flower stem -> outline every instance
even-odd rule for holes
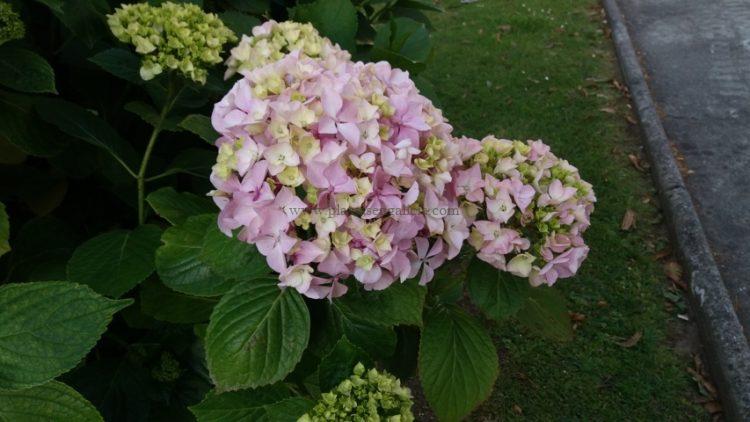
[[[155,123],[154,127],[146,147],[137,175],[136,174],[138,197],[137,201],[138,215],[138,221],[140,225],[145,223],[145,190],[146,172],[151,155],[157,139],[162,129],[165,120],[182,90],[175,92],[174,87],[171,77],[168,86],[165,102],[158,119]]]

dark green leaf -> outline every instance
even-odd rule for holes
[[[213,308],[218,301],[212,299],[185,295],[174,291],[166,287],[156,280],[151,280],[143,283],[140,292],[140,305],[143,313],[152,317],[157,320],[175,323],[179,323],[188,324],[208,321]]]
[[[206,197],[202,197],[189,192],[177,192],[171,187],[165,187],[149,194],[146,199],[157,214],[165,219],[173,225],[180,225],[190,216],[214,212],[217,208]]]
[[[167,116],[163,120],[159,113],[152,106],[140,101],[134,101],[125,104],[124,109],[136,115],[153,127],[160,125],[160,129],[170,131],[179,131],[181,130],[178,125],[180,118]]]
[[[114,313],[132,303],[132,300],[111,300],[98,295],[88,287],[67,282],[34,282],[19,284],[6,284],[0,288],[0,335],[0,389],[26,388],[42,384],[69,370],[81,361],[105,330]]]
[[[497,352],[488,333],[476,320],[457,307],[451,305],[433,309],[427,313],[420,343],[419,362],[419,376],[426,398],[440,420],[451,421],[459,421],[489,396],[498,373]]]
[[[44,4],[49,8],[50,8],[53,13],[58,16],[63,13],[63,8],[64,0],[35,0],[38,2]]]
[[[310,22],[324,36],[339,44],[343,48],[351,51],[355,51],[355,37],[357,32],[358,22],[356,10],[350,0],[317,0],[310,3],[300,4],[292,10],[292,14],[293,20],[300,22]]]
[[[219,135],[213,128],[210,117],[196,114],[191,114],[186,117],[179,124],[179,126],[197,135],[209,144],[213,145]]]
[[[239,37],[244,34],[251,34],[252,28],[260,24],[260,20],[258,18],[236,11],[227,11],[219,14],[219,16],[226,26],[232,30]]]
[[[402,283],[396,282],[386,289],[379,291],[366,291],[359,289],[351,288],[349,293],[333,301],[346,314],[366,319],[384,325],[392,325],[405,324],[422,326],[422,312],[427,288],[418,284],[413,278]]]
[[[211,377],[219,390],[234,390],[271,384],[282,379],[291,372],[300,360],[309,340],[310,320],[308,309],[299,293],[293,289],[280,289],[275,279],[260,279],[239,284],[224,296],[214,309],[206,335],[206,357]]]
[[[49,157],[56,155],[66,147],[67,142],[54,128],[39,120],[38,116],[33,111],[33,97],[19,94],[14,94],[2,92],[0,96],[0,137],[5,139],[26,153],[34,156]]]
[[[174,174],[183,173],[192,175],[198,177],[208,178],[211,172],[212,167],[216,161],[216,152],[198,148],[189,148],[183,150],[177,155],[164,172],[157,176],[162,177]]]
[[[0,257],[11,250],[9,242],[10,228],[9,220],[4,203],[0,202]]]
[[[140,84],[144,82],[141,78],[139,73],[140,65],[140,59],[136,54],[128,50],[120,48],[111,48],[100,52],[93,56],[89,60],[114,76],[135,84]]]
[[[264,259],[252,245],[227,236],[219,231],[215,214],[190,217],[182,224],[166,230],[162,238],[164,245],[157,250],[156,263],[157,270],[164,283],[170,288],[183,293],[201,296],[215,296],[226,292],[238,281],[249,280],[269,274],[270,270],[267,266]]]
[[[489,264],[475,257],[468,269],[468,279],[467,288],[472,301],[489,317],[498,321],[513,315],[523,306],[530,288],[528,279],[517,277],[505,272],[500,271]]]
[[[10,258],[8,274],[7,278],[16,281],[35,281],[66,278],[66,266],[69,259],[79,241],[76,231],[68,224],[58,219],[51,217],[42,217],[27,221],[13,239],[13,251]]]
[[[99,235],[87,241],[77,248],[68,264],[67,271],[69,280],[78,283],[87,285],[101,294],[117,298],[147,278],[154,271],[154,255],[160,244],[161,230],[155,225],[143,225],[133,230],[118,230]]]
[[[78,422],[91,422],[102,421],[102,418],[92,404],[67,385],[56,381],[51,381],[45,384],[25,390],[11,391],[0,390],[0,420],[7,421],[55,421]]]
[[[267,414],[264,406],[275,404],[291,397],[292,393],[282,383],[251,389],[227,392],[219,394],[215,391],[209,392],[202,402],[189,408],[194,415],[199,422],[211,422],[254,421],[263,420]]]
[[[4,46],[0,50],[0,84],[19,91],[31,93],[49,93],[56,94],[54,71],[44,58],[34,52],[20,48]]]
[[[208,227],[203,243],[203,248],[201,254],[201,260],[211,267],[216,273],[225,278],[239,280],[247,280],[268,275],[271,271],[267,265],[265,257],[258,252],[255,246],[249,244],[227,236],[219,230],[218,226],[214,223]]]
[[[304,397],[297,396],[284,399],[276,403],[264,406],[265,412],[269,422],[286,421],[296,421],[303,415],[309,411],[316,403]]]
[[[379,358],[389,357],[393,354],[396,344],[396,335],[393,327],[388,325],[384,325],[364,318],[350,312],[342,312],[336,305],[337,301],[334,301],[333,306],[330,306],[330,317],[334,326],[325,329],[334,329],[337,337],[344,335],[354,344],[367,351],[372,357]]]
[[[529,290],[526,301],[516,315],[520,323],[532,331],[545,337],[556,340],[565,341],[572,339],[573,333],[571,322],[565,304],[565,299],[555,290],[549,287],[537,287]]]
[[[68,28],[74,34],[89,48],[93,47],[96,41],[109,34],[109,30],[107,26],[105,14],[109,12],[109,6],[105,0],[64,0],[62,7],[62,12],[58,17]]]
[[[227,292],[236,283],[232,280],[228,280],[220,275],[203,260],[203,242],[209,227],[216,227],[216,214],[205,214],[188,218],[184,223],[168,229],[162,235],[163,245],[156,251],[156,268],[159,275],[165,285],[172,289],[186,294],[200,296],[216,296]],[[225,260],[230,261],[235,257],[227,256]],[[228,241],[239,241],[227,238]]]
[[[136,155],[131,145],[121,138],[117,132],[103,120],[87,110],[68,101],[56,99],[45,99],[39,101],[35,107],[42,119],[56,126],[65,133],[108,151],[115,158],[130,169],[134,168],[136,160]]]
[[[148,370],[134,363],[127,357],[119,358],[107,358],[95,361],[77,368],[63,376],[64,381],[73,387],[78,391],[95,406],[107,421],[144,421],[149,420],[151,398],[157,394],[155,383]],[[131,349],[138,349],[136,345]]]
[[[236,9],[240,11],[251,13],[256,15],[260,15],[265,14],[269,9],[270,0],[228,0],[229,4]]]
[[[397,3],[398,7],[405,8],[415,9],[428,11],[443,12],[443,9],[436,4],[430,0],[401,0]]]
[[[340,338],[330,353],[323,357],[320,364],[318,373],[319,381],[319,387],[321,391],[327,392],[333,389],[342,381],[352,375],[354,367],[360,362],[367,367],[372,367],[372,360],[364,350],[354,345],[344,336]]]
[[[389,23],[379,27],[373,46],[372,55],[372,60],[387,60],[395,67],[407,70],[414,74],[420,73],[425,68],[425,63],[430,56],[432,48],[428,30],[424,24],[405,17],[392,19]]]

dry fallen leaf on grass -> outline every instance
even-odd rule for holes
[[[616,112],[617,111],[613,108],[609,107],[603,107],[605,108],[601,108],[600,111],[611,114],[615,114]]]
[[[625,231],[628,231],[632,229],[635,225],[636,220],[636,216],[635,212],[631,209],[627,209],[623,217],[623,219],[621,225],[621,229]]]
[[[637,121],[634,117],[630,115],[626,115],[626,119],[628,122],[629,123],[633,125],[637,125]]]
[[[630,348],[636,345],[641,339],[643,335],[642,331],[637,331],[639,332],[634,333],[631,337],[626,340],[622,342],[618,342],[617,344],[622,347],[626,348]]]
[[[632,165],[638,170],[642,172],[645,171],[645,170],[641,162],[640,158],[633,154],[628,154],[628,158]]]
[[[512,410],[516,415],[520,415],[519,416],[523,414],[523,410],[522,409],[519,405],[515,404],[512,406]]]
[[[681,268],[680,264],[673,260],[664,263],[664,269],[665,273],[670,280],[674,282],[681,281],[683,273],[682,266]]]

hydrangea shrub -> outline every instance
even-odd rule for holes
[[[0,399],[12,404],[20,396],[70,405],[64,409],[40,408],[40,417],[88,420],[135,419],[194,416],[198,420],[413,420],[411,392],[400,384],[418,375],[424,395],[439,420],[460,420],[489,395],[499,370],[496,348],[481,322],[457,305],[466,285],[470,299],[491,319],[513,318],[537,334],[563,339],[572,334],[563,299],[550,286],[577,273],[588,251],[583,238],[596,197],[571,164],[555,156],[543,142],[467,138],[455,133],[418,76],[432,55],[424,10],[435,10],[426,1],[379,4],[355,1],[203,2],[143,2],[112,7],[102,0],[21,2],[17,13],[0,3],[1,56],[9,65],[0,70],[0,155],[13,181],[0,206],[0,269],[5,280],[0,290],[0,342]],[[281,22],[291,15],[302,22]],[[101,391],[117,391],[102,400]]]

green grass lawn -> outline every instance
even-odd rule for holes
[[[485,0],[463,5],[458,0],[442,1],[446,13],[431,15],[434,25],[435,57],[425,76],[433,83],[445,113],[455,127],[455,133],[481,138],[487,134],[524,139],[545,139],[559,156],[565,157],[580,169],[582,176],[593,184],[599,201],[586,237],[592,251],[577,278],[563,280],[556,286],[567,296],[569,309],[583,316],[572,342],[562,344],[533,337],[511,321],[492,328],[501,359],[501,373],[491,398],[473,414],[471,420],[504,420],[522,415],[533,420],[666,420],[707,419],[707,414],[691,401],[697,390],[685,368],[691,366],[691,356],[675,352],[671,344],[675,332],[683,331],[676,310],[666,310],[665,295],[669,286],[660,262],[653,256],[667,244],[650,177],[632,167],[627,154],[638,153],[637,133],[626,120],[627,103],[611,81],[616,74],[616,64],[600,10],[596,0]],[[638,217],[635,229],[625,232],[619,228],[626,209],[633,209]],[[640,331],[644,336],[634,347],[626,348],[616,344]]]

